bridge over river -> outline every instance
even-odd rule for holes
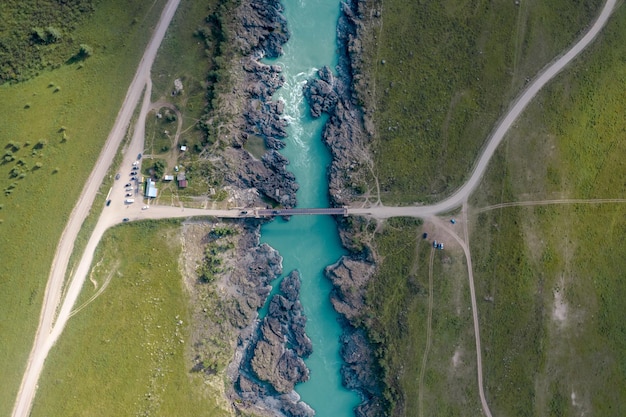
[[[254,209],[253,212],[256,217],[281,216],[302,215],[342,215],[346,216],[348,213],[348,208],[293,208],[291,209]],[[242,211],[241,214],[248,214]]]

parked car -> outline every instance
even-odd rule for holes
[[[146,210],[149,209],[149,206],[145,205],[147,206],[143,206],[142,209],[142,210]]]
[[[124,186],[127,187],[129,187],[133,184],[129,183],[128,183]]]
[[[107,200],[106,205],[106,206],[110,206],[111,202],[111,200]]]
[[[115,177],[115,180],[119,180],[120,176],[120,173],[117,173]]]
[[[137,177],[133,177],[135,176],[131,177],[132,182],[133,181],[137,180]]]
[[[129,218],[125,218],[124,217],[123,222],[128,222],[129,220]]]
[[[126,197],[132,197],[132,193],[128,193],[127,192]]]
[[[137,157],[137,160],[140,160],[142,156],[142,155],[140,152]]]

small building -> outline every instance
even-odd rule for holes
[[[185,172],[178,172],[177,175],[177,181],[186,180],[186,177]]]
[[[163,180],[164,181],[172,181],[174,180],[174,176],[172,175],[164,175]]]
[[[149,198],[156,198],[157,196],[157,190],[155,182],[148,178],[146,182],[145,196]]]
[[[184,152],[185,151],[187,151],[187,146],[185,145],[181,145],[180,148],[180,150]]]
[[[182,180],[178,181],[179,188],[186,188],[188,184],[187,180]]]

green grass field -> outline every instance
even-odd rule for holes
[[[384,231],[376,239],[379,254],[384,260],[376,277],[371,282],[368,289],[368,304],[377,314],[370,314],[368,325],[375,350],[384,371],[385,398],[389,405],[391,415],[418,415],[419,376],[422,370],[422,359],[426,345],[428,302],[429,291],[433,290],[432,331],[432,342],[424,371],[423,410],[426,415],[451,416],[474,416],[480,413],[477,388],[475,384],[476,363],[469,293],[467,286],[467,272],[463,252],[459,250],[437,251],[434,260],[433,287],[429,288],[428,270],[432,241],[422,239],[423,228],[418,221],[403,219],[391,219],[385,224]]]
[[[471,215],[473,258],[483,342],[483,361],[487,399],[494,415],[524,416],[623,415],[625,359],[623,345],[624,326],[618,317],[623,309],[624,287],[620,281],[624,207],[572,206],[568,207],[512,208]],[[376,82],[371,94],[377,107],[374,119],[379,136],[374,146],[384,202],[436,201],[460,184],[467,175],[484,140],[505,107],[526,80],[569,43],[594,15],[599,3],[532,2],[510,3],[453,7],[451,2],[418,4],[413,11],[385,1],[383,30],[375,32],[377,45],[367,50]],[[492,161],[488,178],[470,202],[476,208],[505,201],[569,198],[620,198],[624,192],[625,80],[624,13],[622,8],[590,51],[562,75],[532,104]],[[426,316],[424,293],[408,297],[414,261],[423,269],[427,263],[407,245],[420,230],[392,223],[373,242],[384,262],[370,285],[370,316],[377,318],[369,331],[377,343],[393,415],[418,415],[417,385],[422,347],[412,347],[408,339],[424,343]],[[438,376],[425,382],[424,413],[442,415],[479,415],[471,317],[466,317],[464,344],[473,367],[462,381],[443,383],[441,361]],[[451,400],[452,389],[466,389],[466,403]],[[454,339],[440,345],[449,354]],[[449,258],[463,264],[463,257],[453,252]],[[413,44],[404,40],[419,36]],[[420,308],[406,308],[412,302]]]
[[[228,415],[227,411],[220,408],[215,399],[206,397],[207,388],[202,374],[191,373],[187,354],[190,331],[190,311],[189,295],[183,284],[178,263],[180,255],[180,227],[177,221],[167,222],[144,222],[119,226],[107,233],[95,255],[95,266],[77,305],[81,305],[97,292],[93,282],[97,283],[98,290],[111,276],[110,282],[105,291],[70,320],[64,334],[50,354],[40,381],[40,386],[32,412],[32,416],[63,415],[90,415],[218,416]]]
[[[400,0],[384,1],[381,24],[374,24],[375,29],[369,39],[365,39],[365,70],[369,72],[372,84],[363,100],[373,115],[377,133],[373,148],[377,172],[383,200],[392,203],[408,203],[439,200],[459,186],[468,175],[483,144],[495,123],[527,80],[563,50],[594,17],[602,1],[590,0],[575,2],[561,0],[546,2],[534,0],[518,2],[498,2],[458,0],[407,3]]]
[[[516,416],[536,415],[557,416],[581,415],[610,416],[624,414],[626,386],[626,328],[623,317],[626,288],[623,281],[626,221],[626,206],[619,204],[569,205],[500,209],[475,215],[472,243],[478,295],[492,295],[495,302],[479,304],[484,350],[487,396],[494,414]],[[623,63],[626,58],[626,31],[623,26],[626,10],[622,7],[617,12],[593,48],[549,86],[529,108],[499,151],[481,188],[474,197],[473,205],[479,207],[504,201],[568,198],[624,198],[626,118],[626,74]]]
[[[3,155],[0,171],[0,184],[3,191],[0,195],[0,257],[3,266],[0,277],[3,290],[0,296],[0,344],[3,354],[0,358],[0,373],[3,377],[0,392],[0,415],[9,415],[20,382],[36,326],[51,262],[61,232],[112,125],[150,34],[165,2],[161,0],[153,3],[129,5],[121,1],[110,1],[99,4],[95,12],[74,30],[72,37],[93,47],[93,55],[85,60],[41,72],[39,76],[23,83],[0,86],[0,114],[4,115],[0,132],[0,145]]]
[[[205,139],[204,134],[197,126],[198,121],[204,113],[207,105],[208,72],[213,66],[212,57],[215,53],[217,44],[209,39],[205,42],[202,37],[195,35],[196,30],[203,29],[210,34],[210,26],[206,20],[218,4],[218,0],[208,1],[182,1],[162,44],[152,69],[152,79],[153,83],[152,100],[158,101],[162,100],[174,104],[183,115],[183,132],[180,138],[180,143],[189,146],[191,152],[197,146],[199,150]],[[180,79],[183,85],[183,93],[176,95],[172,95],[175,79]]]

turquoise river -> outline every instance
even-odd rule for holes
[[[340,369],[342,364],[339,354],[339,339],[341,332],[337,314],[333,309],[329,299],[331,284],[323,274],[324,267],[335,262],[345,253],[340,243],[335,220],[327,216],[293,216],[289,222],[278,219],[262,228],[261,239],[279,251],[283,258],[283,269],[285,274],[296,268],[300,271],[302,280],[301,299],[308,320],[306,330],[313,343],[313,354],[305,361],[310,370],[310,380],[295,387],[302,399],[312,407],[320,417],[333,417],[354,416],[353,408],[360,402],[359,396],[341,385]],[[272,62],[282,66],[286,84],[273,97],[285,101],[285,116],[290,124],[285,148],[280,152],[290,160],[289,169],[294,173],[300,186],[297,196],[299,207],[329,207],[326,171],[331,158],[321,139],[321,132],[325,118],[313,120],[303,97],[302,88],[306,80],[312,77],[318,69],[325,65],[334,68],[337,63],[337,50],[336,29],[340,8],[339,0],[288,0],[283,2],[287,23],[292,36],[284,47],[284,55]]]

